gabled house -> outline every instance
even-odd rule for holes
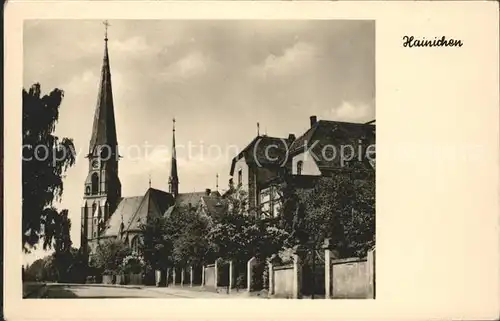
[[[261,212],[264,217],[276,216],[281,206],[282,198],[281,187],[285,180],[292,184],[299,189],[307,189],[312,188],[319,177],[332,176],[339,172],[348,170],[353,166],[371,171],[375,170],[375,120],[365,123],[355,123],[321,120],[317,120],[316,116],[311,116],[309,129],[292,143],[289,148],[286,170],[281,176],[271,178],[261,184],[260,195]]]
[[[316,116],[310,116],[310,128],[301,136],[294,141],[290,148],[291,174],[296,175],[327,176],[334,175],[335,172],[349,167],[355,163],[364,167],[368,170],[375,168],[375,128],[374,121],[367,123],[354,123],[334,121],[322,120],[317,121]]]
[[[230,181],[236,190],[243,190],[247,192],[248,196],[248,207],[251,212],[260,207],[260,192],[264,183],[279,176],[279,174],[288,163],[288,149],[296,137],[291,133],[288,138],[273,137],[265,135],[257,135],[238,155],[233,158],[230,171],[231,180]]]

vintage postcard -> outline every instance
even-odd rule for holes
[[[495,318],[500,314],[498,213],[499,207],[499,102],[498,5],[486,2],[167,2],[74,2],[30,3],[11,1],[6,8],[5,186],[6,319],[236,319],[388,319]]]

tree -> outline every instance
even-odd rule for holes
[[[96,251],[93,257],[93,266],[99,270],[105,273],[113,274],[119,272],[123,259],[127,256],[132,254],[132,250],[120,239],[108,239],[99,243],[96,249]]]
[[[52,281],[76,283],[84,283],[86,275],[86,258],[82,255],[80,250],[72,247],[69,251],[64,252],[64,256],[55,252],[40,259],[35,260],[32,264],[26,266],[25,273],[25,281]]]
[[[169,216],[150,219],[145,223],[141,225],[141,232],[142,241],[139,247],[139,251],[143,258],[146,266],[154,270],[164,270],[168,267],[175,266],[186,266],[190,265],[195,266],[200,265],[207,257],[210,251],[208,242],[206,235],[208,232],[209,220],[195,211],[195,209],[184,206],[177,206]]]
[[[23,199],[22,220],[22,246],[24,251],[28,251],[43,238],[43,249],[50,248],[57,228],[58,216],[62,215],[52,205],[54,201],[60,201],[63,194],[63,180],[65,171],[75,163],[75,149],[72,138],[60,138],[54,135],[55,127],[59,117],[59,109],[64,94],[62,90],[55,89],[47,95],[41,96],[40,84],[35,84],[27,91],[23,89],[22,103],[23,123],[23,147],[22,174],[23,184],[22,195]]]
[[[224,215],[220,220],[213,225],[208,235],[212,247],[220,258],[235,260],[239,262],[247,262],[252,256],[264,261],[268,257],[279,252],[283,248],[285,240],[288,238],[288,233],[284,230],[275,225],[252,216],[234,215]]]
[[[64,267],[66,268],[65,273],[65,277],[67,282],[74,283],[85,283],[86,277],[87,276],[88,258],[81,249],[71,248],[67,256],[68,257],[65,262]]]
[[[42,271],[44,267],[44,259],[42,258],[34,261],[33,263],[26,267],[25,274],[25,280],[28,281],[37,281],[41,280],[42,272]]]
[[[55,252],[53,253],[54,261],[59,277],[59,281],[63,281],[69,279],[68,268],[72,265],[75,258],[71,248],[72,242],[70,236],[71,222],[68,216],[68,211],[63,209],[60,213],[56,213],[52,217],[53,221],[48,224],[48,229],[45,234],[48,235],[54,240],[54,248]]]
[[[343,257],[356,256],[364,256],[369,248],[374,245],[375,237],[375,175],[374,171],[357,168],[348,168],[330,177],[323,177],[318,180],[312,190],[304,191],[298,190],[294,187],[285,187],[284,202],[280,223],[292,236],[288,243],[315,247],[319,247],[325,238],[330,238],[338,254]]]
[[[141,232],[142,240],[139,244],[139,251],[144,259],[145,263],[149,265],[156,270],[161,270],[172,264],[172,256],[173,246],[171,237],[168,235],[167,224],[168,220],[164,217],[159,218],[151,219],[140,226]]]
[[[179,211],[173,212],[168,223],[168,230],[169,234],[172,238],[173,249],[172,256],[174,263],[183,266],[191,265],[196,266],[201,264],[207,257],[210,250],[208,240],[206,236],[209,230],[209,222],[206,217],[202,216],[194,210],[188,208],[184,208]]]
[[[220,217],[214,219],[209,232],[208,236],[211,246],[218,257],[234,260],[241,263],[245,262],[252,257],[256,257],[263,260],[282,249],[285,241],[289,236],[287,232],[272,220],[262,220],[253,210],[247,207],[247,192],[240,190],[233,190],[226,199],[228,204],[226,213]]]

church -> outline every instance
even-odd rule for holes
[[[88,172],[84,187],[83,203],[81,209],[81,247],[87,255],[94,252],[100,240],[117,238],[125,241],[133,250],[137,251],[140,240],[140,226],[149,219],[167,215],[180,206],[185,206],[200,209],[207,215],[212,211],[220,210],[220,200],[221,195],[216,191],[207,189],[203,192],[179,193],[179,183],[175,147],[175,119],[173,123],[172,154],[170,174],[168,181],[168,192],[149,187],[143,195],[126,197],[122,196],[119,174],[119,163],[121,156],[119,155],[114,110],[107,31],[104,40],[104,56],[102,65],[98,95],[88,153],[86,157],[88,161]]]

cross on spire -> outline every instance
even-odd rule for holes
[[[105,20],[103,23],[103,24],[105,27],[105,41],[109,40],[108,39],[108,28],[110,25],[108,21],[109,20]]]

